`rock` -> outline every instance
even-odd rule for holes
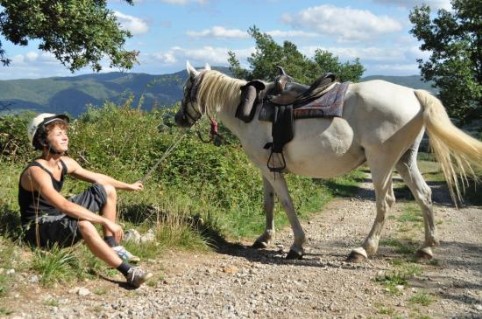
[[[39,282],[39,277],[36,275],[31,276],[28,280],[29,282],[34,284]]]
[[[84,287],[80,288],[79,289],[77,293],[79,296],[86,296],[91,294],[91,292],[86,288],[82,288]]]
[[[225,273],[227,273],[234,274],[238,272],[239,270],[236,266],[230,265],[223,267],[222,271]]]
[[[155,232],[151,229],[149,229],[146,234],[142,235],[140,238],[140,242],[142,243],[151,242],[155,241],[156,237]]]
[[[124,235],[124,240],[127,241],[131,241],[135,243],[139,243],[141,241],[141,237],[140,233],[136,230],[134,229],[130,229],[126,231]]]

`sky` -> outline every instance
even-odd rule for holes
[[[313,57],[315,49],[327,50],[337,57],[341,63],[353,62],[357,57],[366,70],[363,76],[374,75],[413,75],[420,74],[416,60],[428,58],[429,53],[418,50],[421,44],[408,32],[412,27],[408,17],[414,6],[429,5],[435,13],[440,8],[450,10],[450,0],[359,0],[355,1],[335,0],[304,0],[300,1],[272,0],[136,0],[132,6],[121,0],[108,0],[108,7],[116,16],[122,28],[129,30],[133,36],[126,41],[125,49],[139,51],[138,63],[127,73],[167,74],[185,70],[186,61],[199,68],[207,63],[213,66],[228,66],[228,52],[233,51],[243,67],[249,68],[246,58],[255,51],[255,40],[247,34],[249,28],[255,26],[263,33],[269,34],[280,46],[285,41],[291,42],[307,57]],[[31,41],[27,47],[14,46],[0,35],[0,40],[11,62],[9,67],[0,67],[0,80],[70,76],[93,73],[89,67],[72,73],[49,53],[38,50],[39,41]],[[120,71],[108,68],[108,61],[103,61],[104,68],[102,72]]]

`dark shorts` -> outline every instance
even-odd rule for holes
[[[51,247],[56,244],[60,247],[65,247],[73,245],[82,239],[81,235],[78,228],[78,220],[60,212],[59,215],[50,215],[39,217],[38,227],[33,223],[31,224],[26,232],[25,238],[27,242],[34,246],[38,246],[36,238],[36,228],[38,228],[40,242],[39,247]],[[98,184],[94,184],[82,193],[70,198],[69,200],[93,212],[99,212],[100,210],[105,204],[107,200],[107,195],[103,186]]]

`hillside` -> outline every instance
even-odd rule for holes
[[[8,106],[9,110],[16,111],[28,109],[40,112],[66,112],[74,116],[85,112],[87,105],[100,106],[106,101],[121,103],[131,96],[135,99],[132,105],[138,105],[140,96],[144,97],[142,108],[151,109],[154,105],[161,106],[174,104],[182,95],[182,87],[186,79],[186,72],[180,72],[164,75],[137,74],[116,72],[114,73],[85,75],[70,77],[58,77],[30,80],[18,80],[0,81],[0,104]]]
[[[53,113],[66,112],[75,117],[85,112],[87,105],[100,106],[107,100],[121,105],[126,99],[132,97],[134,106],[138,106],[141,95],[143,99],[141,107],[146,110],[150,110],[155,107],[169,106],[179,101],[182,97],[182,91],[187,73],[183,70],[172,74],[157,75],[117,72],[102,74],[93,74],[68,77],[57,77],[38,79],[8,80],[0,81],[0,106],[8,106],[8,111],[17,112],[24,110],[33,110],[39,112],[48,112]],[[370,76],[362,79],[362,81],[373,79],[383,79],[395,83],[414,88],[422,88],[434,92],[429,83],[422,82],[419,76]],[[228,68],[217,67],[221,72],[228,73]]]

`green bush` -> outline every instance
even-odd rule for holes
[[[32,112],[25,112],[20,114],[0,116],[0,159],[12,162],[25,162],[34,156],[34,151],[27,138],[27,124],[34,115]]]

